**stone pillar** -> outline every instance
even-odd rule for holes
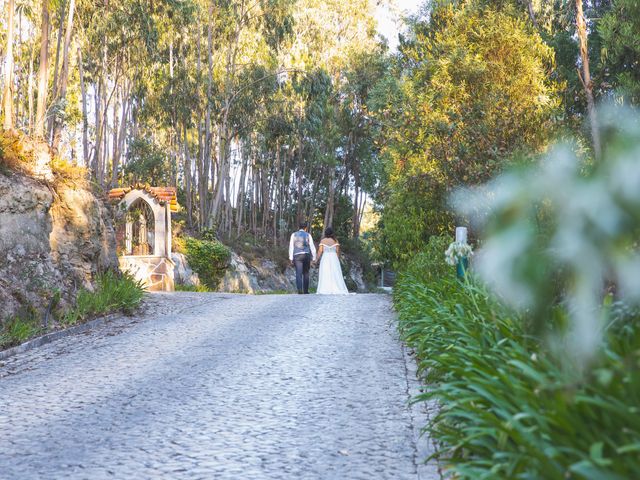
[[[132,247],[133,225],[131,221],[127,219],[125,229],[125,255],[131,255],[132,253]]]

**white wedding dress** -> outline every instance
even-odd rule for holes
[[[349,293],[343,278],[340,262],[336,250],[337,244],[330,246],[322,244],[323,248],[323,252],[320,261],[317,294],[334,295],[347,295]]]

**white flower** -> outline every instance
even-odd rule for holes
[[[459,259],[464,258],[468,258],[472,256],[473,252],[471,246],[466,243],[458,242],[452,242],[447,249],[445,253],[445,261],[450,265],[457,265]]]

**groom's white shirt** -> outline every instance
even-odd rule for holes
[[[308,234],[309,240],[309,244],[312,256],[313,261],[317,260],[316,259],[316,252],[315,245],[310,233],[304,232]],[[294,243],[294,237],[296,232],[295,232],[291,235],[290,239],[289,250],[289,257],[290,261],[293,261]],[[302,229],[298,231],[302,231],[305,232]]]

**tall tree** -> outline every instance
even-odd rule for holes
[[[72,36],[75,7],[75,0],[70,0],[67,16],[66,26],[63,50],[63,60],[59,86],[58,90],[55,94],[56,100],[64,104],[66,101],[69,73],[70,55],[70,48]],[[64,123],[64,116],[59,116],[54,119],[54,125],[52,146],[56,150],[58,149],[62,127]]]
[[[45,133],[45,118],[47,107],[48,84],[49,48],[49,31],[50,27],[49,8],[49,0],[43,0],[42,4],[41,23],[40,62],[38,74],[38,88],[36,114],[35,129],[34,134],[39,137],[44,137]]]
[[[4,114],[3,127],[6,130],[11,130],[14,126],[13,92],[14,74],[14,51],[13,47],[14,39],[14,24],[15,0],[8,0],[6,4],[7,14],[7,30],[6,49],[5,64],[4,68],[5,74],[2,105]]]
[[[580,78],[585,90],[594,153],[595,158],[599,161],[601,154],[601,145],[599,128],[593,90],[593,82],[591,76],[589,61],[589,55],[587,33],[587,26],[583,10],[583,0],[576,0],[576,24],[580,50],[580,55],[582,71]]]

